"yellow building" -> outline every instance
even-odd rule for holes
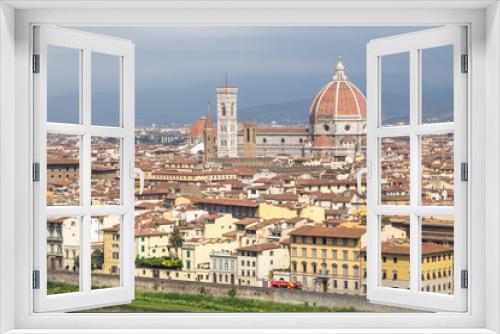
[[[453,293],[453,246],[430,243],[422,243],[422,260],[421,291],[444,293],[449,294]],[[407,239],[393,239],[381,243],[382,252],[380,280],[381,286],[386,287],[408,289],[410,280],[410,263],[409,252],[410,246]],[[366,291],[366,259],[365,250],[362,250],[363,291]]]
[[[293,218],[298,217],[297,210],[284,206],[278,205],[274,205],[267,203],[260,203],[258,210],[258,217],[263,219],[284,218]]]
[[[222,238],[225,233],[236,230],[236,226],[235,223],[239,221],[230,214],[224,214],[213,220],[214,221],[210,220],[204,224],[204,237],[209,239],[216,238]]]
[[[208,269],[209,267],[210,253],[214,251],[216,252],[221,251],[233,251],[238,247],[238,243],[232,238],[216,238],[212,239],[204,238],[199,238],[197,239],[191,239],[184,242],[180,251],[180,257],[182,261],[182,265],[183,271],[191,272],[200,269]]]
[[[120,224],[117,224],[109,228],[103,230],[103,246],[104,260],[102,269],[102,273],[107,274],[120,275]]]
[[[361,277],[360,273],[361,261],[360,254],[362,247],[361,238],[367,231],[363,228],[326,227],[323,225],[305,225],[294,230],[290,233],[291,267],[291,281],[303,283],[303,290],[326,292],[361,294]]]
[[[324,207],[308,205],[309,206],[306,206],[300,210],[300,217],[310,219],[315,222],[323,222],[326,218],[325,212],[325,208]]]
[[[147,258],[156,257],[171,256],[170,252],[169,239],[169,233],[161,231],[147,230],[139,230],[135,232],[136,256],[141,257]]]

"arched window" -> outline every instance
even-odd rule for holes
[[[222,116],[226,116],[226,107],[225,103],[222,103],[221,106],[221,112]]]
[[[246,140],[249,144],[250,142],[250,130],[248,127],[246,130]]]
[[[281,143],[284,144],[285,142],[285,138],[281,138]]]
[[[398,278],[398,274],[397,270],[393,270],[392,273],[392,280],[397,280]]]
[[[327,267],[326,263],[322,263],[321,266],[321,273],[322,275],[326,275],[327,273]]]
[[[337,264],[333,264],[332,267],[332,273],[334,276],[338,275],[338,268]]]
[[[356,264],[354,267],[353,265],[353,269],[354,277],[357,278],[359,277],[359,268]]]
[[[386,280],[387,278],[387,272],[388,271],[384,270],[382,272],[382,280]]]
[[[234,110],[235,106],[234,101],[231,105],[231,116],[234,116]]]

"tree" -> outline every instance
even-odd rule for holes
[[[184,239],[182,235],[177,227],[174,227],[174,228],[169,238],[169,245],[175,249],[175,254],[177,258],[179,257],[178,254],[178,248],[182,247],[183,243],[184,243]]]
[[[102,251],[98,249],[97,249],[93,251],[91,255],[91,268],[94,269],[102,269],[102,267],[104,260],[104,255]]]

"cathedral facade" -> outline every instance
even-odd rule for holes
[[[211,130],[212,134],[216,133],[216,149],[213,142],[209,143],[211,152],[216,152],[215,156],[220,158],[233,157],[243,157],[247,158],[262,157],[275,157],[279,155],[289,155],[301,157],[311,156],[327,156],[332,158],[336,161],[347,161],[363,153],[366,147],[366,116],[367,106],[365,97],[358,87],[348,80],[343,63],[339,58],[334,76],[317,94],[311,104],[309,112],[309,126],[286,127],[282,126],[259,126],[254,122],[244,122],[238,129],[237,120],[237,102],[238,88],[225,86],[217,88],[217,125],[216,130]]]

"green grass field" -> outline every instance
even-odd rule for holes
[[[215,296],[202,293],[196,294],[161,292],[148,292],[136,291],[136,297],[132,303],[125,305],[115,306],[90,310],[85,312],[355,312],[355,308],[332,308],[320,306],[314,306],[305,304],[299,305],[239,298],[235,296]],[[50,281],[48,284],[48,294],[54,294],[78,291],[78,286],[59,282]]]

